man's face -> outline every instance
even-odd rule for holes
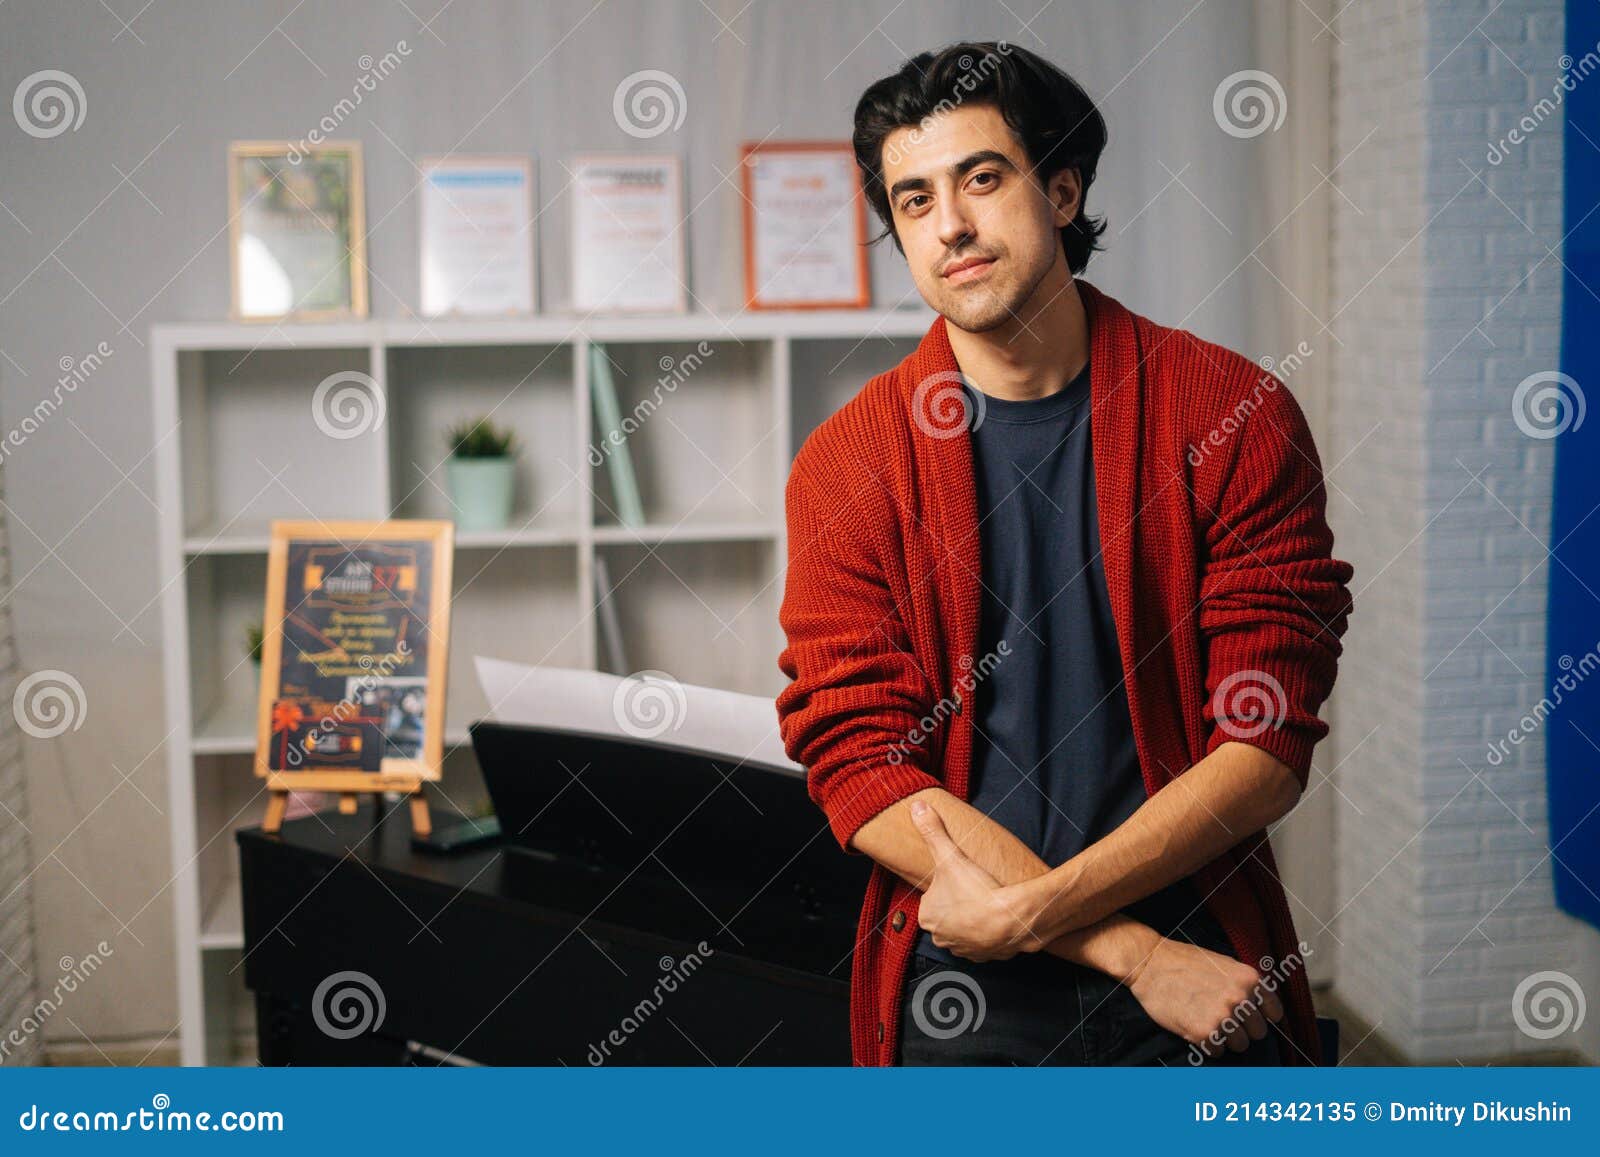
[[[993,105],[972,105],[939,114],[921,125],[896,129],[884,141],[882,165],[894,226],[917,287],[927,304],[963,330],[977,334],[1002,326],[1020,314],[1059,262],[1050,290],[1057,293],[1068,277],[1059,231],[1077,214],[1080,188],[1076,172],[1068,169],[1052,177],[1048,190],[1031,173],[1024,147]]]

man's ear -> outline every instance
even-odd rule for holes
[[[1047,193],[1055,210],[1057,226],[1063,228],[1070,224],[1077,216],[1082,204],[1082,184],[1079,170],[1070,166],[1059,171],[1051,177],[1047,187]]]

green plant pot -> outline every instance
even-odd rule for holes
[[[505,528],[510,522],[514,491],[514,460],[510,458],[467,458],[451,457],[447,462],[447,478],[454,509],[454,520],[459,530],[492,530]]]

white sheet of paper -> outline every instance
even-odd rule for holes
[[[573,308],[580,311],[660,312],[685,310],[687,299],[680,171],[676,156],[655,157],[578,158],[573,165],[572,236]]]
[[[425,315],[533,313],[535,305],[533,287],[534,238],[532,224],[532,165],[522,161],[461,158],[425,164],[421,209],[422,311]]]
[[[773,699],[682,683],[659,672],[642,672],[625,678],[589,670],[529,665],[475,655],[476,674],[490,706],[489,718],[497,722],[594,734],[608,738],[633,739],[706,752],[734,762],[747,762],[801,771],[784,753]]]

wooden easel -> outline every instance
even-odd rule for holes
[[[409,808],[413,835],[426,838],[431,832],[431,817],[423,789],[424,779],[416,775],[309,770],[284,774],[268,774],[266,786],[269,794],[262,830],[276,833],[281,829],[290,791],[323,791],[337,793],[340,814],[351,815],[357,811],[359,795],[374,794],[374,807],[382,807],[381,794],[390,790],[409,795]]]

